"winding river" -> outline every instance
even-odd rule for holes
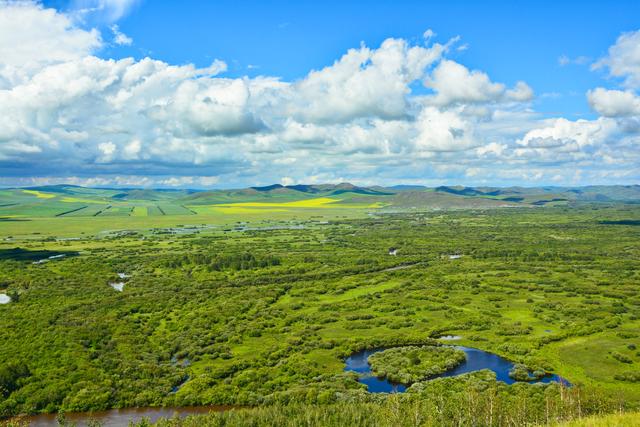
[[[453,347],[465,352],[467,360],[455,368],[439,375],[434,378],[455,376],[485,369],[492,370],[496,375],[497,380],[509,384],[517,382],[507,375],[514,365],[513,363],[497,355],[473,348],[458,346]],[[360,376],[359,382],[367,385],[367,391],[374,393],[387,393],[402,392],[406,391],[407,385],[393,383],[385,378],[378,378],[372,374],[368,361],[368,357],[373,354],[388,349],[386,348],[375,348],[377,349],[363,350],[356,353],[346,359],[346,364],[345,371],[357,372]],[[531,381],[531,383],[542,382],[540,383],[561,382],[566,385],[570,385],[566,379],[554,374],[550,374],[538,380]]]
[[[66,420],[79,426],[86,426],[90,420],[98,420],[103,427],[115,427],[126,426],[131,421],[138,422],[144,418],[148,418],[153,422],[162,417],[170,418],[174,416],[185,417],[189,415],[195,415],[230,410],[234,406],[200,406],[196,407],[171,407],[167,408],[155,407],[116,409],[91,413],[66,413]],[[511,385],[516,381],[509,377],[508,373],[513,367],[513,363],[497,355],[469,347],[455,346],[455,348],[465,351],[466,361],[455,368],[436,377],[449,377],[485,369],[489,369],[496,373],[497,379]],[[345,371],[357,372],[360,376],[359,381],[367,386],[368,391],[374,393],[387,393],[404,392],[409,387],[405,385],[392,383],[386,379],[373,376],[368,363],[368,356],[388,348],[377,348],[357,352],[346,359]],[[50,427],[57,426],[56,414],[44,414],[21,418],[29,422],[30,427]],[[554,374],[533,382],[540,382],[547,383],[555,381],[570,385],[565,379]]]

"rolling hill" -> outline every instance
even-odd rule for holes
[[[620,203],[635,204],[640,203],[640,185],[618,186],[559,187],[511,187],[505,188],[487,187],[442,186],[431,188],[418,186],[368,187],[357,186],[349,183],[306,185],[299,184],[287,186],[276,184],[267,186],[225,190],[181,190],[130,188],[88,188],[70,185],[56,185],[22,188],[0,189],[0,217],[6,220],[33,217],[124,216],[195,215],[208,209],[237,208],[292,208],[344,207],[396,211],[416,209],[448,209],[551,206],[591,203]]]

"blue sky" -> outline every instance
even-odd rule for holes
[[[128,114],[152,119],[120,130],[123,105],[114,110],[112,98],[128,90],[98,85],[73,98],[73,104],[32,110],[25,117],[40,117],[25,130],[6,127],[4,140],[0,121],[0,167],[4,160],[3,184],[70,181],[81,183],[165,186],[221,186],[349,180],[364,183],[392,183],[521,185],[635,183],[640,175],[637,153],[640,106],[636,73],[640,74],[636,35],[640,41],[640,1],[595,2],[413,1],[247,1],[53,0],[22,7],[0,2],[0,13],[7,17],[33,9],[32,26],[46,29],[47,13],[66,23],[65,29],[51,25],[50,40],[75,39],[74,51],[52,54],[46,59],[17,55],[10,66],[23,69],[23,77],[5,76],[4,91],[42,94],[52,88],[37,75],[63,63],[79,67],[68,79],[95,78],[96,67],[112,67],[113,73],[126,73],[126,67],[141,68],[147,57],[157,62],[144,78],[167,78],[160,63],[176,68],[182,77],[172,75],[164,85],[177,90],[166,94],[150,88],[133,95],[140,108]],[[383,46],[390,39],[400,43],[387,52],[405,56],[389,76]],[[350,72],[364,74],[354,79],[334,64],[347,59],[350,48],[362,63]],[[420,70],[406,72],[414,54],[424,58]],[[77,61],[93,56],[103,62],[90,69]],[[182,91],[202,104],[180,105]],[[374,77],[398,78],[381,90]],[[45,161],[60,155],[64,167],[56,168]],[[27,91],[28,82],[44,85],[37,91]],[[72,107],[86,102],[86,116]],[[95,135],[96,125],[105,131]],[[436,35],[425,38],[427,29]]]
[[[591,61],[606,54],[607,49],[621,33],[636,30],[640,27],[640,1],[516,1],[322,1],[209,1],[185,0],[179,1],[139,1],[118,23],[121,30],[136,41],[134,46],[107,47],[99,54],[104,57],[143,57],[149,55],[170,63],[206,66],[216,57],[229,63],[228,76],[261,75],[278,76],[286,80],[302,79],[309,71],[329,65],[350,48],[364,42],[369,46],[377,46],[390,36],[417,41],[429,27],[443,40],[458,36],[468,49],[451,55],[469,67],[482,69],[495,80],[509,84],[523,79],[540,94],[557,94],[562,96],[537,100],[539,111],[580,116],[593,116],[584,95],[587,90],[601,83],[602,73],[591,72],[587,63],[561,66],[558,59],[563,56],[572,59],[583,57]],[[47,2],[63,10],[75,7],[73,1]]]

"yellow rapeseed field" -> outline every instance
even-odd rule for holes
[[[48,199],[56,197],[56,195],[35,190],[21,190],[26,194],[33,195],[39,198],[46,199]]]

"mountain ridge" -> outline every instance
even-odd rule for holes
[[[288,185],[276,184],[236,189],[195,190],[190,189],[114,188],[95,188],[61,184],[7,189],[0,189],[0,217],[11,217],[28,215],[33,212],[44,215],[136,215],[153,213],[168,214],[194,214],[198,211],[210,207],[249,203],[258,206],[293,203],[300,208],[331,204],[340,207],[379,209],[383,211],[402,211],[418,209],[463,209],[515,207],[570,206],[587,203],[602,204],[613,203],[640,204],[640,185],[584,186],[580,187],[542,186],[538,187],[446,186],[429,187],[417,186],[359,186],[344,182],[336,184],[300,184]]]

